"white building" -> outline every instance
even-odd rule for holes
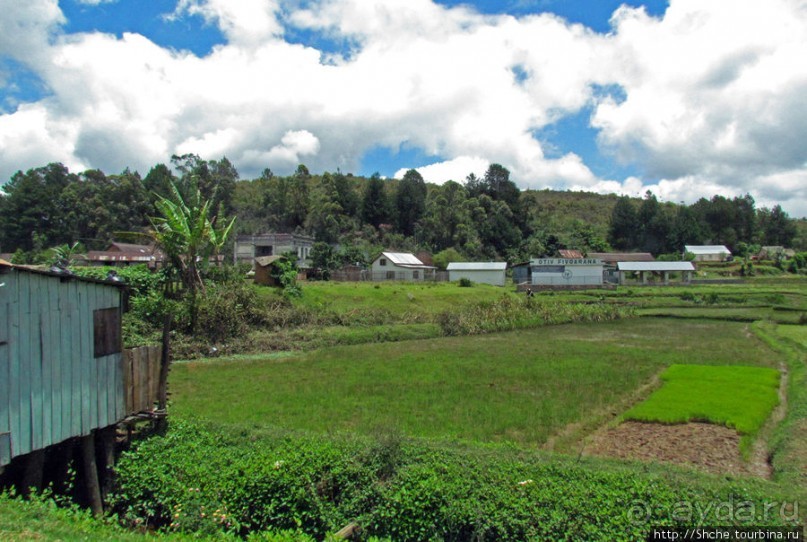
[[[464,278],[476,283],[487,284],[498,286],[505,286],[507,262],[453,262],[448,264],[447,269],[450,281],[457,281]]]
[[[656,275],[660,276],[665,285],[669,284],[671,273],[680,273],[682,282],[686,284],[690,283],[695,270],[694,265],[690,262],[668,262],[657,261],[653,262],[617,262],[619,278],[619,284],[626,284],[626,273],[631,272],[638,275],[639,281],[643,284],[648,283],[648,276]]]
[[[722,245],[685,245],[685,253],[688,252],[695,255],[694,261],[725,261],[731,258],[731,253],[728,248]]]
[[[266,233],[255,235],[238,235],[234,247],[234,263],[253,263],[255,258],[284,255],[289,253],[296,254],[298,268],[310,268],[310,252],[314,242],[313,237],[298,234],[278,233]]]
[[[433,279],[436,267],[426,265],[414,255],[409,253],[382,252],[373,262],[371,266],[372,279],[375,281],[392,280],[407,281],[418,281],[426,279]]]
[[[531,266],[532,284],[536,286],[588,286],[597,287],[603,285],[603,270],[604,266],[602,260],[594,258],[573,259],[555,258],[540,258],[531,260]]]

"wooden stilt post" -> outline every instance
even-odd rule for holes
[[[99,518],[103,513],[103,504],[101,496],[95,450],[95,441],[93,432],[81,439],[82,462],[84,474],[84,478],[88,502],[93,515]]]
[[[54,447],[50,457],[49,464],[51,460],[54,464],[52,471],[54,474],[53,484],[57,491],[64,491],[68,486],[68,482],[70,462],[74,460],[74,450],[76,442],[73,438]]]
[[[41,449],[29,453],[26,458],[21,484],[21,492],[25,497],[30,496],[32,489],[38,491],[42,489],[45,455],[45,450]]]
[[[103,452],[103,467],[101,479],[101,497],[105,502],[112,489],[115,460],[115,449],[116,427],[111,426],[101,430],[99,435],[101,439],[101,443]]]

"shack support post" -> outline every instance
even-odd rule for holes
[[[21,492],[25,497],[30,496],[32,490],[37,491],[42,490],[45,456],[45,449],[38,449],[26,455],[21,484]]]
[[[103,505],[100,488],[95,451],[95,440],[93,432],[81,439],[82,464],[84,473],[85,486],[87,491],[87,498],[91,511],[94,516],[99,517],[103,514]]]

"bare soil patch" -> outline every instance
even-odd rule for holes
[[[583,455],[596,455],[648,461],[666,462],[696,467],[712,473],[769,477],[771,473],[770,466],[766,460],[753,459],[749,462],[744,462],[739,449],[740,435],[734,430],[722,426],[705,423],[692,423],[669,425],[653,423],[625,422],[617,426],[605,428],[593,434],[583,451]]]

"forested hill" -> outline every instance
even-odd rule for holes
[[[59,163],[16,173],[4,187],[5,194],[0,199],[0,252],[17,252],[17,260],[35,260],[46,248],[78,242],[86,249],[104,249],[112,239],[133,241],[132,232],[147,232],[157,197],[171,197],[172,182],[188,202],[198,197],[210,200],[218,215],[237,216],[237,233],[303,232],[326,244],[338,247],[351,261],[364,260],[382,248],[437,253],[447,250],[453,257],[518,261],[572,247],[585,251],[642,250],[658,254],[680,252],[684,244],[725,244],[733,249],[752,244],[793,246],[805,250],[805,222],[792,220],[780,207],[757,208],[751,196],[728,198],[718,195],[687,206],[660,202],[650,192],[640,199],[588,193],[517,189],[505,167],[493,163],[483,177],[469,176],[461,182],[429,184],[413,169],[400,180],[360,177],[338,171],[314,174],[301,164],[293,175],[279,177],[267,169],[256,179],[242,180],[228,159],[205,161],[195,155],[172,156],[171,165],[157,164],[144,176],[128,170],[110,176],[96,169],[75,174]]]

